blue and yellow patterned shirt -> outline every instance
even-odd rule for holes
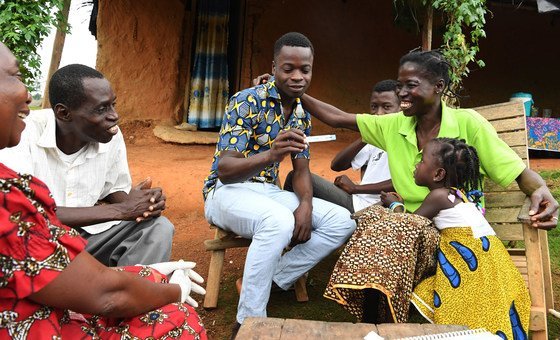
[[[274,82],[276,81],[272,80],[265,84],[246,89],[235,94],[230,100],[222,123],[210,173],[205,180],[203,190],[204,200],[215,187],[218,177],[217,171],[220,152],[224,150],[232,150],[240,152],[247,158],[253,155],[269,150],[278,133],[283,129],[297,128],[303,131],[307,137],[311,133],[311,118],[309,113],[303,109],[299,98],[296,99],[296,104],[287,122],[282,112],[281,99]],[[278,175],[279,163],[275,162],[267,166],[256,176],[248,180],[252,182],[263,182],[276,183]],[[309,159],[309,147],[302,152],[292,155],[292,159],[303,158]]]

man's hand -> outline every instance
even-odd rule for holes
[[[356,184],[352,182],[349,177],[345,175],[341,175],[341,176],[336,177],[334,181],[334,185],[335,185],[343,190],[349,194],[354,194],[356,189]]]
[[[124,216],[123,220],[135,220],[137,223],[147,219],[160,216],[163,210],[165,209],[166,197],[163,193],[161,188],[151,188],[152,182],[150,178],[148,178],[141,182],[131,189],[131,190],[124,201],[120,203],[121,210]]]
[[[152,213],[154,206],[150,206],[149,210],[144,212],[142,215],[136,218],[136,222],[138,223],[146,219],[151,216],[151,217],[155,217],[160,216],[161,212],[157,215]],[[145,180],[137,184],[135,187],[136,188],[140,190],[149,189],[151,189],[152,183],[151,177],[147,177]],[[152,197],[150,200],[151,203],[156,203],[156,197]],[[165,206],[165,196],[162,194],[159,198],[163,197],[164,204]]]
[[[257,76],[257,78],[254,78],[252,81],[252,85],[254,86],[267,83],[272,76],[271,74],[265,73],[265,74]]]
[[[304,203],[302,202],[294,212],[295,224],[292,238],[290,244],[292,247],[298,244],[307,242],[311,238],[312,224],[312,206],[308,203]]]
[[[303,151],[307,148],[307,144],[305,142],[305,134],[301,130],[293,128],[295,129],[284,130],[280,131],[274,141],[270,150],[271,160],[273,162],[280,162],[288,155],[292,153],[299,153]]]
[[[532,193],[530,197],[531,201],[531,205],[529,213],[532,226],[541,229],[549,230],[555,228],[558,223],[558,211],[559,205],[552,195],[549,189],[545,186],[541,186]]]
[[[135,188],[142,189],[150,189],[152,185],[152,181],[151,177],[148,177],[142,181],[135,186]]]

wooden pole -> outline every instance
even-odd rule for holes
[[[61,27],[57,28],[51,57],[50,65],[46,81],[46,84],[43,96],[42,109],[50,107],[48,87],[52,74],[58,70],[60,63],[65,40],[66,33],[66,29],[68,24],[69,10],[70,10],[71,0],[64,0],[62,11],[63,21],[61,24]]]
[[[427,51],[431,50],[432,41],[432,37],[433,15],[433,7],[429,5],[426,12],[424,23],[422,30],[422,49],[423,51]]]

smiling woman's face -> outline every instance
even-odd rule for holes
[[[400,107],[405,116],[421,116],[438,106],[440,102],[443,80],[437,81],[428,77],[426,72],[419,64],[412,62],[406,62],[399,68],[398,77],[397,93],[401,102]]]
[[[20,140],[21,134],[25,126],[22,118],[29,113],[29,104],[31,99],[26,87],[21,80],[21,75],[16,58],[4,44],[0,43],[0,149],[17,145]]]

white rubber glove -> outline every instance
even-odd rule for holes
[[[185,302],[194,307],[198,307],[198,303],[194,299],[189,296],[191,292],[197,293],[203,295],[206,293],[205,289],[199,285],[197,283],[203,283],[204,281],[202,277],[192,269],[196,266],[197,263],[180,260],[178,261],[164,262],[150,265],[148,266],[156,270],[165,275],[171,274],[169,279],[169,283],[180,285],[181,291],[181,302]],[[192,281],[198,282],[194,283]]]
[[[198,307],[198,303],[193,299],[189,296],[192,288],[192,283],[190,279],[186,276],[183,270],[174,271],[169,280],[169,284],[176,284],[180,286],[181,292],[181,298],[180,302],[189,304],[193,307]]]
[[[149,265],[148,267],[152,268],[165,275],[171,275],[174,271],[179,270],[188,270],[193,268],[196,266],[196,262],[191,262],[180,260],[178,261],[163,262]]]
[[[191,291],[198,294],[205,295],[206,292],[204,288],[197,284],[197,283],[201,283],[200,284],[204,282],[204,279],[197,273],[192,269],[185,269],[184,271],[188,279],[189,277],[191,281]]]

